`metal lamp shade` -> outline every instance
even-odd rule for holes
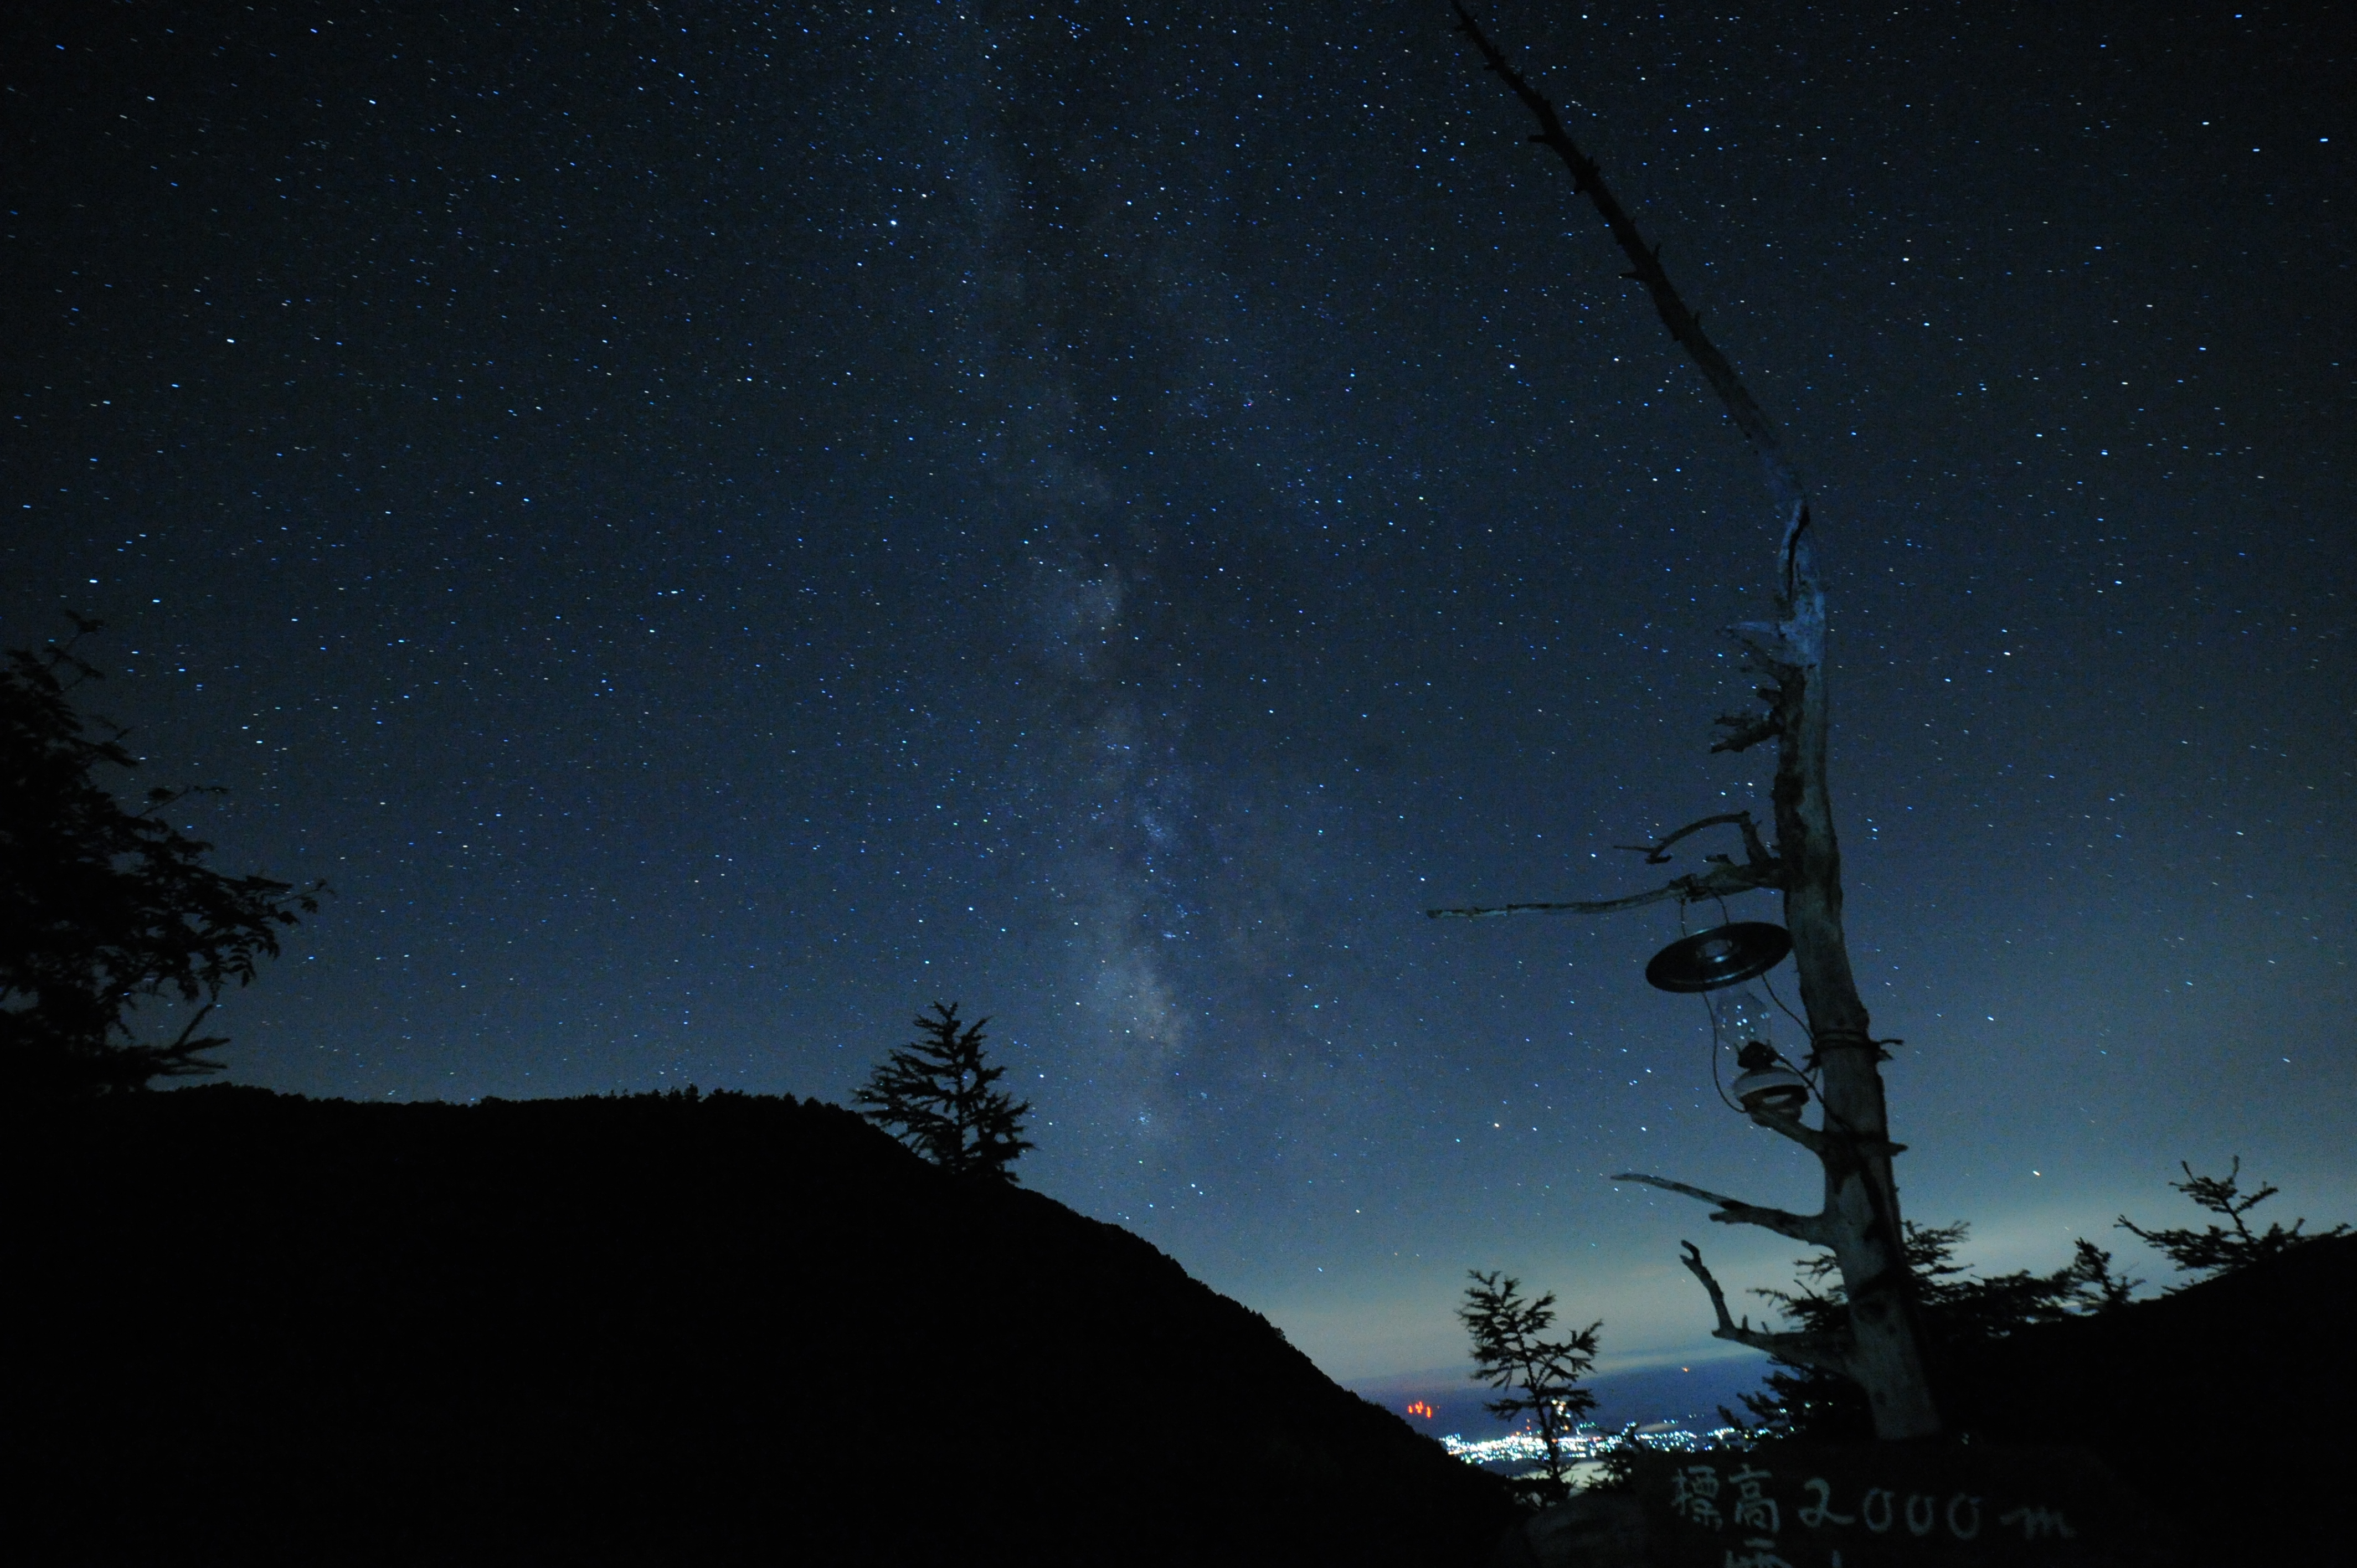
[[[1792,940],[1785,928],[1768,922],[1731,922],[1683,939],[1660,950],[1647,964],[1646,978],[1653,987],[1677,993],[1703,993],[1739,983],[1766,972],[1790,953]]]

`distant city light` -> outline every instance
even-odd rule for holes
[[[1470,1441],[1452,1433],[1438,1439],[1446,1452],[1475,1466],[1542,1464],[1546,1456],[1546,1443],[1537,1433],[1524,1429],[1496,1438]],[[1631,1440],[1642,1448],[1666,1452],[1696,1452],[1721,1445],[1737,1434],[1733,1428],[1722,1428],[1700,1434],[1665,1422],[1638,1430]],[[1603,1432],[1592,1423],[1583,1423],[1577,1431],[1558,1439],[1565,1459],[1574,1464],[1598,1464],[1620,1445],[1621,1434]]]

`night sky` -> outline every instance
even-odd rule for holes
[[[1795,1246],[1604,1176],[1629,1168],[1813,1208],[1814,1162],[1718,1103],[1704,1007],[1642,983],[1679,911],[1435,923],[1427,905],[1613,896],[1691,869],[1614,850],[1764,797],[1770,752],[1710,757],[1711,719],[1746,702],[1726,624],[1762,614],[1776,526],[1752,461],[1505,91],[1473,68],[1443,5],[369,5],[12,6],[0,29],[5,504],[0,637],[22,646],[101,617],[93,707],[130,725],[149,782],[224,785],[188,816],[226,869],[329,880],[337,896],[222,1013],[234,1082],[392,1101],[717,1087],[844,1101],[927,1003],[961,1002],[1037,1109],[1025,1183],[1149,1239],[1348,1380],[1464,1363],[1454,1307],[1468,1268],[1506,1268],[1603,1327],[1609,1366],[1716,1353],[1676,1241],[1694,1237],[1731,1288],[1785,1282]],[[1972,3],[1900,7],[1506,5],[1484,15],[1612,178],[1813,484],[1830,591],[1836,789],[1854,960],[1881,1034],[1910,1216],[1974,1222],[1973,1262],[2052,1269],[2088,1233],[2158,1283],[2169,1268],[2108,1223],[2192,1219],[2164,1179],[2240,1155],[2313,1222],[2357,1217],[2352,863],[2352,59],[2321,8]]]

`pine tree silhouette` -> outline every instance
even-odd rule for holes
[[[853,1097],[865,1117],[895,1135],[915,1151],[944,1169],[1016,1182],[1012,1163],[1035,1144],[1020,1135],[1031,1105],[992,1087],[1006,1069],[986,1063],[982,1047],[985,1018],[962,1027],[956,1004],[933,1004],[932,1014],[913,1020],[920,1037],[892,1052]]]
[[[1560,1341],[1541,1337],[1555,1323],[1555,1295],[1550,1292],[1530,1300],[1519,1295],[1519,1280],[1498,1272],[1469,1271],[1471,1281],[1457,1313],[1469,1333],[1475,1367],[1474,1379],[1502,1391],[1506,1397],[1484,1402],[1490,1412],[1504,1420],[1527,1412],[1545,1447],[1546,1475],[1517,1483],[1517,1488],[1547,1504],[1568,1496],[1570,1469],[1563,1452],[1563,1440],[1596,1404],[1596,1394],[1578,1384],[1593,1366],[1600,1320]]]
[[[2279,1192],[2275,1186],[2262,1183],[2257,1191],[2244,1197],[2239,1187],[2240,1156],[2235,1155],[2229,1172],[2222,1178],[2194,1174],[2188,1162],[2179,1162],[2187,1180],[2169,1183],[2201,1208],[2230,1220],[2232,1230],[2212,1223],[2199,1231],[2187,1228],[2142,1229],[2122,1214],[2115,1223],[2169,1257],[2180,1270],[2210,1277],[2229,1273],[2276,1256],[2306,1243],[2347,1234],[2351,1227],[2344,1223],[2319,1232],[2304,1233],[2305,1217],[2297,1219],[2289,1230],[2272,1222],[2265,1232],[2255,1231],[2243,1216]]]
[[[316,910],[323,884],[302,889],[259,875],[231,876],[204,864],[213,846],[173,828],[166,814],[206,789],[150,788],[141,810],[125,809],[110,788],[105,771],[139,766],[122,742],[127,732],[78,710],[76,688],[101,676],[74,649],[100,625],[75,616],[76,637],[41,649],[11,648],[0,662],[0,1099],[58,1100],[141,1090],[156,1079],[210,1073],[222,1065],[201,1055],[228,1038],[197,1032],[225,989],[254,980],[260,961],[279,953],[278,931]],[[194,1008],[176,1039],[142,1039],[134,1013],[143,1002],[178,1002]]]
[[[1982,1278],[1955,1257],[1971,1230],[1964,1220],[1935,1227],[1909,1220],[1902,1225],[1905,1254],[1916,1283],[1916,1305],[1932,1342],[1947,1348],[2001,1340],[2031,1326],[2124,1307],[2141,1281],[2113,1271],[2113,1254],[2082,1237],[2074,1241],[2073,1261],[2050,1274],[2020,1270]],[[1824,1368],[1778,1359],[1765,1379],[1766,1389],[1739,1396],[1754,1422],[1720,1408],[1729,1425],[1762,1428],[1770,1435],[1840,1443],[1865,1441],[1873,1430],[1865,1393],[1850,1380]],[[1792,1290],[1759,1286],[1751,1293],[1770,1302],[1804,1334],[1835,1335],[1847,1316],[1847,1301],[1831,1257],[1820,1254],[1795,1262],[1798,1276]]]

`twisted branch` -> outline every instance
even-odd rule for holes
[[[1717,1323],[1712,1336],[1761,1350],[1791,1363],[1813,1366],[1850,1376],[1849,1347],[1842,1337],[1754,1330],[1749,1326],[1748,1316],[1738,1322],[1730,1316],[1723,1289],[1703,1262],[1699,1251],[1690,1240],[1682,1240],[1682,1262],[1708,1292]]]

